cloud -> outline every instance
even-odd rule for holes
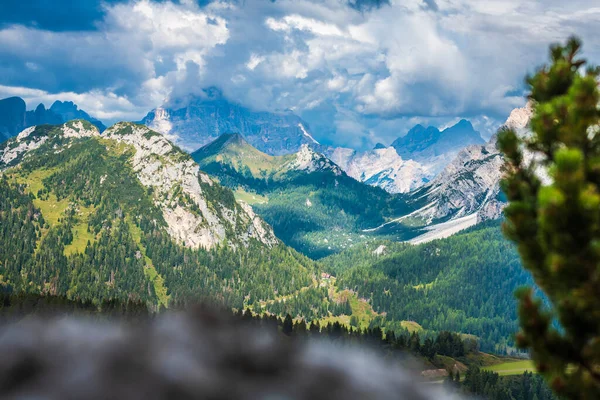
[[[45,1],[33,0],[26,12],[17,9],[15,0],[9,0],[0,19],[0,93],[27,93],[29,101],[49,101],[56,98],[75,101],[92,114],[109,119],[140,119],[147,110],[210,86],[220,87],[226,97],[255,109],[268,110],[292,109],[306,118],[319,142],[368,147],[375,141],[389,143],[416,122],[441,126],[463,117],[471,119],[488,136],[513,108],[523,105],[524,75],[546,60],[548,45],[576,33],[584,39],[586,54],[592,61],[600,61],[600,39],[595,35],[600,22],[600,10],[593,0],[573,0],[567,3],[556,0],[413,0],[368,1],[348,0],[207,1],[189,0],[123,0],[74,2],[68,18],[64,7],[44,8]]]
[[[133,104],[154,107],[165,99],[175,86],[188,85],[190,81],[198,81],[205,69],[205,58],[216,46],[226,43],[228,36],[226,22],[223,18],[204,12],[193,3],[159,3],[143,0],[129,3],[118,3],[106,8],[104,17],[97,31],[54,31],[38,29],[20,25],[12,25],[0,30],[0,85],[34,88],[51,93],[112,93],[117,97],[126,99]],[[106,110],[105,113],[118,113],[118,110]],[[109,103],[117,106],[122,103]]]

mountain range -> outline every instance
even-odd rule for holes
[[[512,309],[512,289],[529,278],[514,272],[520,269],[515,251],[501,236],[496,221],[486,222],[450,238],[414,246],[399,241],[424,242],[446,236],[475,222],[497,217],[504,202],[498,188],[500,156],[493,143],[469,145],[435,178],[403,193],[391,193],[353,178],[338,164],[308,144],[301,144],[296,152],[272,156],[252,146],[241,133],[226,133],[189,155],[162,135],[143,125],[120,122],[102,132],[88,121],[77,120],[55,125],[41,125],[27,128],[0,145],[0,283],[17,291],[26,290],[97,301],[115,299],[141,301],[156,309],[193,298],[207,297],[235,308],[250,307],[256,312],[286,313],[311,319],[349,323],[350,317],[362,328],[376,322],[391,329],[453,330],[478,335],[488,349],[508,344],[516,316],[501,310]],[[506,125],[526,129],[528,110],[514,111]],[[503,288],[484,308],[473,304],[499,285]],[[469,284],[465,294],[447,302],[449,294],[457,284]],[[393,147],[380,147],[372,152],[390,153],[390,159],[402,159]],[[437,143],[422,135],[430,144],[417,147],[421,153]],[[515,279],[502,281],[507,273]]]
[[[222,299],[226,304],[240,307],[247,296],[257,300],[273,299],[278,294],[285,295],[310,285],[316,272],[312,262],[284,246],[274,235],[272,229],[245,203],[236,201],[231,191],[221,186],[200,170],[191,157],[159,134],[142,125],[119,123],[109,128],[101,136],[98,129],[88,121],[77,120],[54,126],[44,125],[26,129],[0,146],[0,181],[2,225],[0,239],[0,283],[18,290],[36,290],[45,293],[104,301],[111,298],[136,299],[154,307],[167,306],[170,301],[206,296]]]
[[[373,150],[361,152],[352,149],[329,147],[324,152],[347,173],[354,178],[369,185],[380,187],[391,193],[407,193],[426,184],[440,173],[442,169],[456,157],[459,151],[470,145],[485,143],[469,121],[461,120],[456,124],[442,131],[434,127],[425,128],[421,125],[417,125],[404,136],[397,138],[389,148],[379,142]]]
[[[500,189],[501,169],[503,157],[496,145],[496,135],[483,145],[471,145],[460,150],[454,159],[430,182],[406,194],[406,204],[413,212],[375,228],[373,232],[383,233],[396,229],[396,225],[400,225],[404,230],[408,226],[424,226],[427,232],[411,240],[414,244],[448,236],[483,221],[500,218],[506,200]],[[513,128],[522,134],[526,134],[528,124],[532,114],[531,105],[513,110],[502,127]]]
[[[381,147],[361,154],[349,149],[334,149],[329,158],[306,145],[302,146],[299,152],[283,156],[270,156],[253,147],[239,134],[226,134],[192,154],[202,169],[236,192],[237,196],[250,202],[258,213],[274,227],[275,234],[294,249],[316,258],[338,252],[375,237],[421,243],[448,236],[479,222],[500,218],[505,202],[499,184],[503,159],[497,148],[494,136],[488,143],[467,145],[472,141],[478,143],[484,142],[467,121],[461,122],[441,132],[431,129],[414,129],[410,137],[396,143],[418,153],[424,161],[428,152],[434,157],[455,155],[451,162],[430,181],[422,175],[427,169],[417,161],[411,160],[404,161],[393,147]],[[504,125],[526,127],[530,115],[530,108],[514,110]],[[448,142],[444,135],[455,135],[468,144],[458,151],[455,144],[446,155],[441,152],[439,143]],[[389,190],[375,190],[378,185]]]
[[[343,249],[352,242],[343,243],[335,232],[329,239],[322,234],[332,229],[342,235],[356,235],[347,239],[360,242],[366,235],[381,235],[396,240],[427,240],[437,237],[438,228],[451,233],[477,222],[498,217],[503,206],[503,198],[499,188],[501,156],[495,146],[495,137],[486,144],[469,121],[463,120],[443,130],[417,125],[405,135],[398,138],[388,147],[380,143],[372,150],[361,152],[351,149],[320,145],[308,130],[308,124],[290,112],[278,113],[256,112],[228,100],[218,89],[208,88],[199,95],[173,100],[148,114],[142,123],[160,128],[167,137],[193,150],[195,144],[206,143],[193,156],[207,172],[235,191],[237,196],[250,202],[273,226],[286,243],[312,256],[321,256]],[[0,101],[0,130],[8,138],[24,127],[63,123],[65,119],[78,118],[90,121],[102,131],[105,126],[70,102],[55,102],[47,111],[41,103],[35,110],[26,111],[23,99],[14,97]],[[527,112],[516,110],[509,120],[526,126]],[[305,219],[308,229],[291,233],[294,222]],[[358,208],[360,193],[368,193],[369,205],[362,210]],[[303,205],[303,209],[285,215],[292,202]],[[365,185],[381,188],[386,192],[366,189]],[[329,218],[339,222],[323,224]],[[424,238],[415,238],[420,234],[425,234]],[[330,190],[332,195],[322,195]]]
[[[12,97],[0,100],[0,142],[16,135],[24,129],[32,126],[48,124],[55,125],[76,119],[86,120],[96,126],[100,132],[104,131],[106,128],[102,122],[92,117],[84,111],[79,109],[73,102],[67,101],[55,101],[48,110],[41,102],[34,110],[27,111],[25,101],[19,97]]]
[[[309,125],[299,117],[291,112],[258,112],[226,99],[219,89],[213,88],[207,88],[198,96],[190,96],[169,101],[166,105],[155,109],[150,112],[142,119],[142,123],[163,134],[175,143],[189,151],[193,151],[209,143],[225,133],[241,133],[249,143],[261,151],[273,155],[281,155],[297,152],[304,143],[313,146],[320,146],[310,132]]]
[[[448,128],[441,131],[434,127],[415,126],[404,136],[397,138],[389,148],[380,143],[373,150],[362,152],[351,149],[320,145],[313,137],[306,122],[291,112],[257,112],[230,101],[216,88],[207,88],[199,95],[175,99],[152,111],[141,122],[160,132],[188,151],[192,151],[215,140],[223,133],[240,133],[249,144],[264,153],[271,155],[281,155],[297,153],[304,144],[327,156],[350,176],[369,185],[380,187],[391,193],[406,193],[426,185],[452,161],[460,149],[472,144],[482,144],[483,140],[468,121],[463,120]],[[105,126],[72,103],[57,101],[47,110],[42,103],[34,110],[26,112],[24,100],[16,97],[0,100],[0,135],[5,139],[30,126],[49,124],[59,124],[72,119],[81,119],[89,121],[103,131]]]
[[[366,185],[348,176],[341,168],[326,157],[305,144],[296,153],[279,156],[271,156],[253,147],[239,134],[225,134],[192,154],[193,159],[199,164],[201,169],[235,192],[237,197],[250,203],[257,213],[273,226],[276,235],[287,244],[312,257],[317,258],[340,251],[366,239],[362,230],[385,222],[388,217],[405,212],[402,200],[379,188]],[[396,233],[394,239],[413,237],[416,233],[412,231]]]
[[[277,113],[257,112],[230,101],[216,88],[204,89],[200,96],[191,96],[167,102],[167,106],[153,110],[141,121],[146,125],[158,127],[165,135],[189,149],[199,144],[206,144],[193,155],[204,169],[251,202],[271,223],[288,244],[313,256],[343,249],[347,245],[329,238],[314,236],[316,231],[325,232],[335,225],[342,234],[383,235],[398,240],[412,239],[420,233],[441,225],[445,231],[452,232],[477,222],[498,217],[503,206],[503,198],[499,188],[501,156],[495,146],[495,137],[486,144],[469,121],[463,120],[443,130],[417,125],[405,135],[398,138],[388,147],[380,143],[372,150],[361,152],[351,149],[320,145],[308,130],[308,124],[291,112]],[[55,125],[77,118],[91,122],[102,132],[105,126],[71,102],[56,101],[48,110],[41,103],[35,110],[27,111],[24,101],[17,97],[0,100],[0,132],[5,140],[30,126]],[[302,219],[299,215],[315,213],[322,205],[323,216],[345,222],[324,225],[308,218],[311,228],[303,234],[296,232],[293,240],[280,229],[292,221]],[[315,184],[315,175],[321,175],[321,182],[332,182],[336,185],[326,190],[338,191],[337,196],[321,196],[321,201],[312,201],[311,196],[319,197],[322,192],[313,190],[303,199],[295,197]],[[282,192],[299,204],[311,204],[311,212],[299,210],[288,219],[281,217],[291,201],[280,203],[277,220],[273,214]],[[351,202],[341,200],[344,196],[359,199],[361,191],[367,194],[379,211],[360,212]],[[513,111],[507,123],[525,127],[528,117],[526,109]],[[382,189],[393,195],[365,189],[348,178]],[[19,148],[27,148],[28,143],[18,143]],[[320,246],[315,247],[315,240],[321,240]],[[313,236],[308,245],[308,231]],[[225,174],[219,168],[229,170]],[[4,158],[13,156],[7,153]]]

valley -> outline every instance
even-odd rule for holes
[[[254,311],[327,324],[336,322],[362,329],[380,325],[384,329],[414,332],[456,331],[477,335],[484,350],[502,352],[510,343],[517,316],[500,311],[514,308],[508,302],[515,287],[530,280],[515,272],[519,267],[515,252],[500,237],[498,223],[488,223],[440,241],[415,246],[397,242],[412,239],[430,229],[427,225],[394,223],[395,217],[413,213],[407,195],[393,194],[357,181],[328,159],[304,144],[298,153],[272,157],[254,148],[239,134],[226,135],[188,156],[159,134],[141,125],[120,123],[101,133],[86,121],[75,121],[63,125],[32,128],[4,144],[2,182],[6,197],[4,216],[13,223],[3,225],[5,241],[21,227],[15,218],[27,209],[30,246],[18,251],[3,245],[2,281],[15,290],[31,290],[99,301],[111,298],[137,299],[156,309],[192,299],[211,298],[237,309],[248,307]],[[489,302],[490,307],[474,307],[478,296],[490,290],[501,275],[513,276]],[[492,247],[474,250],[469,244],[482,241]],[[487,276],[483,280],[472,273],[475,266]],[[373,234],[369,229],[392,225]],[[301,254],[323,259],[317,263]],[[487,326],[496,326],[492,335]]]
[[[293,323],[364,332],[380,329],[382,334],[414,336],[423,344],[446,332],[456,332],[464,340],[476,340],[477,350],[461,360],[444,355],[416,350],[417,368],[433,378],[440,370],[467,371],[468,366],[488,367],[505,362],[496,372],[506,375],[523,373],[519,360],[489,357],[487,353],[509,354],[514,347],[513,334],[517,328],[516,303],[511,293],[519,286],[533,282],[530,276],[522,271],[516,251],[501,235],[498,214],[503,202],[499,197],[498,153],[493,142],[466,146],[436,177],[402,193],[393,193],[348,175],[346,170],[308,144],[301,144],[296,152],[271,156],[254,147],[239,133],[226,133],[189,155],[160,134],[140,124],[118,123],[101,132],[88,121],[78,120],[59,125],[43,125],[26,129],[0,146],[2,234],[0,238],[0,281],[5,289],[89,301],[99,306],[108,301],[140,302],[154,312],[202,301],[252,313],[256,317],[291,317]],[[11,239],[18,235],[20,247]],[[390,147],[373,151],[390,152]]]
[[[8,258],[2,265],[4,282],[17,290],[36,288],[43,293],[90,297],[98,302],[108,298],[137,299],[156,309],[192,299],[212,299],[237,309],[248,308],[259,314],[267,313],[326,324],[335,322],[361,329],[378,326],[384,329],[424,333],[448,330],[476,335],[486,351],[504,352],[512,343],[511,332],[516,328],[516,314],[501,311],[513,308],[512,290],[531,279],[517,272],[519,266],[515,251],[501,239],[498,222],[485,223],[463,232],[457,231],[498,216],[487,211],[490,195],[498,191],[498,175],[491,175],[467,190],[457,184],[484,174],[477,168],[496,170],[494,143],[469,145],[434,179],[404,193],[392,193],[349,176],[344,169],[321,153],[314,140],[299,145],[298,151],[272,156],[252,146],[241,133],[225,133],[189,156],[162,135],[139,124],[119,123],[102,132],[85,120],[60,125],[32,127],[5,143],[0,152],[3,186],[10,198],[22,198],[35,217],[28,222],[36,245],[18,253],[24,261],[19,269]],[[446,132],[464,131],[465,143],[476,142],[478,134],[465,121],[446,131],[417,128],[394,146],[419,153],[422,163],[427,154],[441,154]],[[475,307],[478,296],[494,287],[498,295],[488,299],[489,307]],[[460,192],[470,208],[447,197]],[[19,226],[6,224],[5,239]],[[39,254],[48,254],[53,266],[45,265]],[[511,280],[495,287],[503,275],[511,276]],[[375,152],[398,151],[381,145]],[[12,216],[21,211],[6,203]],[[485,278],[472,273],[478,265]],[[471,247],[480,240],[490,247]],[[87,264],[97,266],[97,272],[88,269]]]

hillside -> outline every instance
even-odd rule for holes
[[[235,308],[248,307],[259,313],[289,314],[324,323],[336,322],[363,328],[380,325],[387,329],[429,332],[447,330],[478,335],[486,349],[503,350],[516,326],[512,290],[530,278],[521,270],[514,248],[503,239],[496,223],[489,223],[450,238],[418,246],[380,241],[395,235],[372,236],[358,229],[401,208],[401,198],[362,184],[344,174],[336,165],[308,148],[288,156],[269,156],[251,147],[238,135],[226,135],[194,154],[204,169],[221,181],[236,185],[238,196],[264,198],[265,204],[254,203],[253,208],[274,226],[274,231],[231,191],[200,171],[193,159],[159,134],[141,125],[120,122],[102,134],[86,121],[73,121],[63,125],[30,127],[2,145],[0,152],[0,219],[0,284],[19,291],[58,295],[100,303],[112,299],[140,301],[155,309],[191,299],[208,298]],[[274,234],[314,257],[346,250],[317,264],[281,243]]]
[[[202,170],[219,180],[224,185],[236,191],[239,197],[250,201],[256,212],[272,225],[276,235],[295,249],[314,258],[318,258],[351,247],[357,243],[365,240],[371,235],[363,230],[385,223],[390,218],[407,212],[402,198],[388,193],[381,189],[366,185],[350,177],[329,159],[304,145],[298,153],[281,156],[270,156],[252,147],[241,135],[227,134],[192,154]],[[385,232],[385,237],[401,240],[417,235],[418,229],[403,229],[399,224],[394,231]]]
[[[481,338],[483,349],[501,351],[504,345],[512,343],[512,335],[517,328],[516,302],[513,293],[518,286],[532,283],[531,276],[522,269],[518,255],[513,245],[502,237],[498,221],[490,221],[451,237],[416,246],[375,241],[324,259],[324,270],[336,272],[338,290],[347,289],[366,299],[376,312],[385,314],[385,319],[391,324],[400,321],[415,321],[427,330],[447,330],[475,335]]]
[[[221,186],[199,170],[191,158],[159,134],[139,125],[120,123],[110,128],[101,136],[94,126],[84,121],[72,121],[59,126],[41,126],[29,128],[3,144],[0,150],[0,283],[17,291],[28,291],[68,296],[98,302],[112,298],[142,301],[155,308],[172,302],[206,297],[233,307],[276,298],[312,285],[318,271],[315,264],[282,244],[274,235],[271,228],[252,212],[250,207],[236,201],[231,191]]]

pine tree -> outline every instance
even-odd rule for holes
[[[293,322],[292,318],[290,314],[287,314],[283,322],[282,328],[282,332],[287,336],[291,336],[293,331]]]
[[[514,130],[505,130],[499,134],[498,143],[506,158],[505,175],[502,186],[510,204],[505,210],[506,221],[504,227],[505,235],[516,243],[525,268],[529,270],[549,301],[549,308],[539,298],[534,299],[532,289],[520,290],[517,294],[520,300],[519,311],[521,330],[517,337],[518,346],[529,348],[537,368],[558,394],[574,399],[600,399],[600,120],[598,79],[600,68],[590,67],[581,72],[586,61],[578,57],[581,45],[579,39],[571,38],[565,46],[553,45],[550,52],[551,64],[544,66],[527,80],[531,90],[530,98],[534,113],[530,124],[532,135],[520,138]],[[550,180],[541,178],[546,172]]]

